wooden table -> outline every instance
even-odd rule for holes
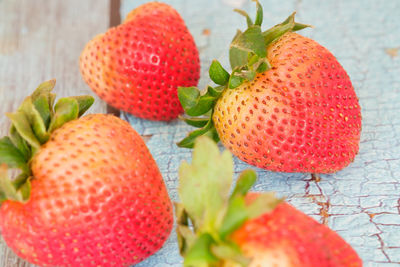
[[[400,59],[398,52],[400,45],[400,0],[377,1],[373,0],[287,0],[261,0],[264,7],[265,25],[272,25],[279,22],[294,10],[298,11],[298,21],[314,25],[315,29],[307,29],[302,33],[315,39],[334,53],[350,75],[362,106],[363,126],[360,153],[349,167],[333,175],[321,175],[321,181],[312,180],[308,174],[273,173],[257,169],[260,178],[254,190],[273,190],[286,197],[295,206],[338,232],[357,250],[367,266],[400,266],[400,115]],[[53,78],[57,79],[56,91],[60,96],[84,94],[92,94],[80,77],[78,66],[78,57],[85,43],[95,35],[118,23],[120,13],[122,18],[133,8],[147,1],[141,0],[84,0],[22,0],[18,1],[0,0],[0,114],[15,110],[21,101],[42,81]],[[199,87],[204,87],[209,81],[207,74],[209,64],[214,57],[228,67],[227,52],[228,45],[237,28],[243,28],[245,24],[242,18],[232,13],[233,7],[240,7],[254,13],[254,4],[247,0],[212,0],[200,1],[168,0],[182,15],[200,50],[202,73]],[[122,114],[140,134],[147,137],[147,143],[162,172],[172,199],[177,200],[177,169],[182,159],[190,159],[190,151],[177,148],[174,143],[183,137],[191,129],[178,121],[167,123],[145,121],[126,114]],[[178,255],[174,232],[161,251],[137,266],[181,266],[181,259]],[[18,258],[0,241],[0,267],[31,266]],[[6,135],[9,124],[5,116],[0,116],[0,135]],[[98,99],[91,113],[107,112],[107,106]],[[250,166],[235,159],[237,173]]]

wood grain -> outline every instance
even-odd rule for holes
[[[79,55],[86,42],[97,34],[105,31],[109,26],[110,0],[72,0],[66,1],[56,0],[21,0],[17,1],[9,0],[2,0],[0,6],[0,136],[7,134],[9,123],[3,113],[15,110],[25,97],[35,89],[42,81],[54,78],[58,79],[55,91],[58,96],[89,94],[94,95],[81,78],[79,71]],[[0,240],[0,267],[26,267],[31,265],[17,258],[13,252],[6,247],[3,240]],[[107,110],[105,103],[96,98],[96,102],[90,113],[103,113]]]

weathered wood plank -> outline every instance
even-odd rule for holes
[[[85,43],[95,35],[106,30],[109,25],[109,0],[88,0],[84,1],[78,0],[61,1],[38,0],[33,1],[29,0],[14,1],[10,0],[2,0],[0,6],[0,136],[6,135],[9,123],[3,114],[16,109],[26,95],[33,91],[39,83],[45,80],[56,78],[57,82],[55,92],[60,96],[84,94],[93,94],[80,77],[78,60]],[[4,242],[0,240],[0,267],[26,267],[31,265],[19,259],[5,246]],[[103,113],[107,110],[105,103],[97,99],[96,104],[91,108],[91,113],[99,112]]]

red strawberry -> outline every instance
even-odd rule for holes
[[[177,86],[194,86],[198,84],[200,68],[198,51],[193,39],[180,15],[169,5],[156,2],[151,2],[138,7],[130,13],[122,24],[109,30],[104,34],[98,35],[85,46],[80,58],[80,69],[84,79],[91,89],[110,105],[139,117],[154,120],[170,120],[175,118],[182,112],[182,108],[177,97]]]
[[[181,92],[180,98],[188,115],[197,116],[212,109],[212,115],[206,129],[193,133],[179,145],[186,147],[192,146],[194,137],[206,132],[217,133],[223,144],[235,155],[242,160],[255,166],[275,171],[294,172],[327,173],[335,172],[342,169],[352,162],[358,152],[361,128],[361,116],[359,102],[347,73],[331,53],[316,42],[293,32],[306,26],[295,23],[293,14],[284,22],[264,32],[260,28],[261,23],[260,14],[260,5],[257,20],[258,24],[250,24],[246,31],[237,35],[231,44],[230,57],[233,70],[231,75],[226,72],[218,62],[214,61],[210,69],[210,77],[221,87],[209,88],[209,93],[203,96]],[[198,106],[207,107],[195,112]],[[199,98],[194,101],[193,96]]]
[[[245,256],[252,259],[251,266],[275,266],[291,266],[361,266],[362,264],[360,259],[353,249],[336,233],[324,225],[319,223],[312,218],[308,216],[286,203],[280,203],[272,212],[264,214],[257,218],[249,220],[245,223],[232,234],[231,238],[240,248]]]
[[[8,114],[13,124],[9,137],[0,138],[0,163],[5,163],[11,168],[19,167],[23,172],[15,183],[8,179],[5,165],[2,166],[0,177],[0,229],[7,244],[21,257],[36,265],[45,266],[127,266],[140,262],[158,250],[169,236],[173,221],[171,204],[163,180],[156,164],[140,136],[124,121],[111,115],[96,114],[78,118],[93,102],[93,97],[62,98],[55,106],[54,113],[52,105],[55,96],[49,93],[55,82],[43,83],[31,96],[27,98],[16,113]],[[29,122],[34,126],[25,128],[23,121]],[[40,123],[44,131],[38,131]]]
[[[201,137],[196,141],[192,164],[183,163],[180,169],[180,179],[179,195],[182,202],[176,206],[178,221],[178,239],[185,266],[239,266],[262,267],[276,266],[285,267],[318,267],[323,266],[338,267],[350,266],[354,267],[362,266],[361,260],[353,248],[336,233],[288,204],[276,198],[270,193],[247,193],[257,178],[255,172],[250,170],[244,171],[240,176],[232,195],[229,195],[232,180],[233,168],[233,162],[230,154],[225,152],[220,156],[217,146],[209,138]]]

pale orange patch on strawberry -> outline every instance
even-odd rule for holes
[[[258,267],[262,266],[279,267],[300,267],[296,264],[298,261],[290,257],[293,253],[287,251],[291,249],[289,249],[284,247],[283,243],[280,247],[270,248],[266,250],[260,249],[256,247],[253,247],[250,245],[242,247],[244,255],[249,258],[253,259],[248,267]]]

